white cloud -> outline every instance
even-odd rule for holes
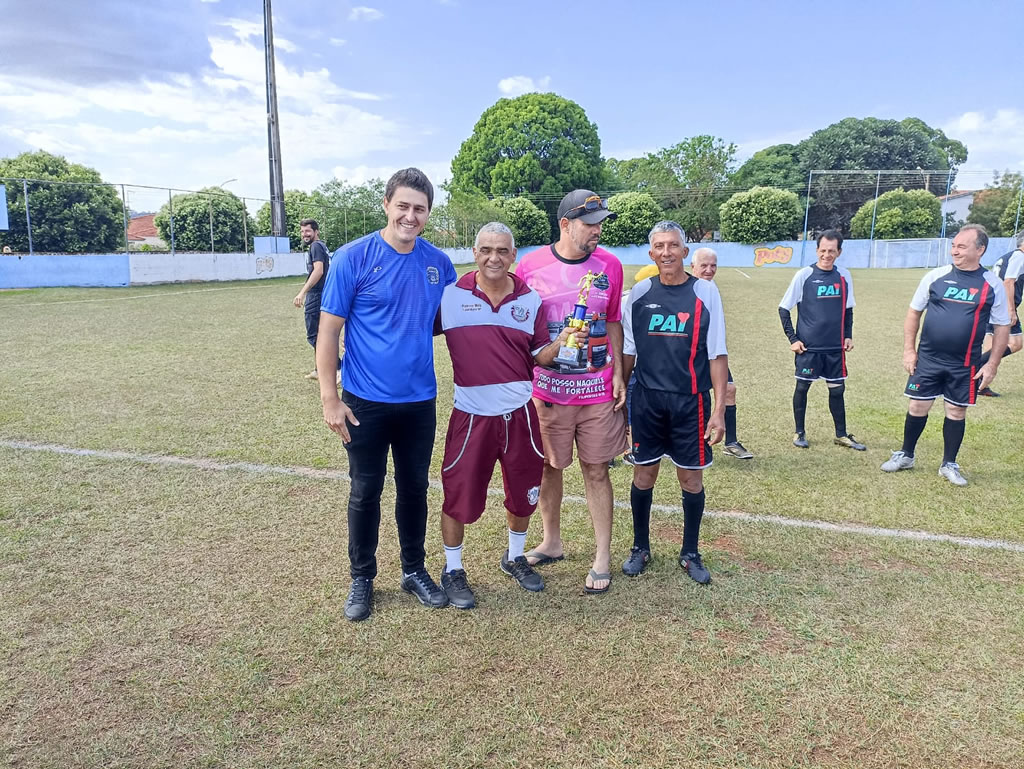
[[[533,92],[540,92],[548,90],[551,80],[550,76],[545,76],[535,81],[533,78],[522,75],[510,76],[499,81],[498,86],[499,91],[506,96],[513,97]]]
[[[357,6],[352,8],[348,17],[350,21],[377,21],[385,16],[380,10],[370,7],[362,6]]]
[[[981,173],[996,170],[1024,170],[1024,111],[1014,108],[1006,108],[993,111],[967,111],[946,121],[941,127],[947,135],[963,142],[968,147],[968,159],[961,170]]]
[[[234,18],[209,37],[212,64],[197,75],[176,75],[163,82],[146,80],[134,85],[105,83],[84,87],[46,77],[0,75],[0,142],[14,145],[15,151],[39,148],[68,155],[69,159],[97,168],[109,182],[162,185],[191,190],[237,176],[229,189],[248,197],[267,197],[267,142],[261,25]],[[279,59],[277,65],[282,153],[286,188],[310,189],[331,178],[331,168],[336,165],[358,167],[368,153],[383,152],[396,157],[423,141],[419,132],[351,103],[379,101],[381,96],[337,85],[327,68],[302,70]],[[137,187],[132,193],[132,206],[140,211],[161,205],[167,194],[153,191],[149,201]]]
[[[298,49],[297,45],[288,39],[281,38],[276,35],[275,34],[274,39],[275,48],[282,50],[288,53],[295,53]]]
[[[336,47],[341,47],[347,44],[347,40],[340,38],[333,37],[329,39],[330,45]]]

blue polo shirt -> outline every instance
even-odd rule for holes
[[[428,400],[436,397],[436,381],[433,365],[433,325],[445,286],[456,281],[456,272],[449,258],[439,249],[418,237],[414,249],[408,254],[399,253],[386,243],[378,231],[340,247],[332,258],[321,300],[321,311],[345,318],[345,355],[342,362],[344,390],[365,399],[379,402],[402,403]]]

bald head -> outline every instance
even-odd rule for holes
[[[694,253],[692,259],[692,270],[695,276],[701,279],[708,280],[713,280],[717,272],[717,254],[713,249],[706,247],[700,247]]]

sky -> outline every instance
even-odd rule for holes
[[[795,142],[844,117],[919,118],[967,144],[969,155],[959,187],[982,187],[994,169],[1024,169],[1024,100],[1020,96],[1019,35],[1024,25],[1024,3],[951,1],[826,3],[797,1],[633,2],[526,0],[510,3],[463,0],[357,0],[367,6],[337,0],[278,0],[273,6],[284,187],[309,190],[334,177],[356,184],[414,164],[438,184],[450,177],[451,160],[485,109],[502,97],[549,90],[579,103],[598,128],[604,157],[631,158],[701,133],[737,144],[739,161],[771,143]],[[194,189],[217,184],[249,198],[269,197],[262,0],[0,0],[0,158],[40,148],[97,169],[108,182]],[[132,209],[153,211],[167,196],[133,189]]]

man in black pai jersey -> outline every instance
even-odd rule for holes
[[[905,392],[910,399],[904,430],[903,445],[880,468],[887,473],[914,467],[916,444],[925,426],[930,408],[939,394],[944,398],[945,418],[943,425],[944,456],[938,474],[956,486],[968,485],[956,460],[964,435],[966,407],[975,403],[977,389],[986,387],[994,378],[1007,341],[1009,328],[1006,293],[998,278],[979,264],[988,244],[988,237],[982,225],[971,224],[962,228],[952,242],[952,264],[931,270],[922,279],[912,299],[904,324],[904,344],[903,365],[910,375]],[[982,340],[986,326],[990,321],[994,325],[992,356],[981,366]],[[919,328],[921,332],[919,344],[915,347]]]
[[[1024,229],[1016,235],[1016,250],[1003,255],[990,269],[1003,283],[1007,295],[1010,324],[1008,346],[1003,354],[1003,358],[1022,350],[1022,329],[1018,314],[1018,309],[1024,294]],[[987,332],[986,342],[989,348],[982,356],[980,365],[987,363],[990,357],[993,328],[990,323]],[[1000,394],[987,387],[979,391],[979,395],[998,398]]]
[[[673,221],[656,223],[649,236],[651,258],[658,267],[659,275],[638,282],[632,289],[623,312],[624,348],[623,376],[626,381],[635,369],[636,383],[632,398],[632,450],[634,470],[631,498],[635,542],[622,568],[629,577],[642,573],[651,557],[649,529],[653,491],[662,458],[669,457],[675,466],[682,493],[684,520],[680,565],[697,583],[706,584],[712,580],[698,549],[699,530],[705,507],[703,470],[712,464],[711,445],[720,441],[724,434],[725,391],[728,367],[724,318],[718,289],[714,282],[696,279],[685,271],[683,264],[688,251],[682,228]],[[709,396],[714,389],[714,410]]]
[[[866,446],[855,439],[847,430],[844,394],[847,375],[846,354],[854,348],[852,336],[854,297],[852,278],[847,269],[834,265],[841,253],[843,237],[837,230],[827,230],[817,238],[817,264],[801,268],[794,276],[779,306],[779,313],[784,331],[795,354],[795,372],[796,384],[793,400],[795,427],[794,446],[805,449],[809,446],[805,432],[805,419],[808,391],[815,380],[824,379],[828,386],[830,411],[834,421],[835,433],[834,443],[859,451],[866,451]],[[794,306],[799,306],[797,324],[794,331],[790,313]]]

